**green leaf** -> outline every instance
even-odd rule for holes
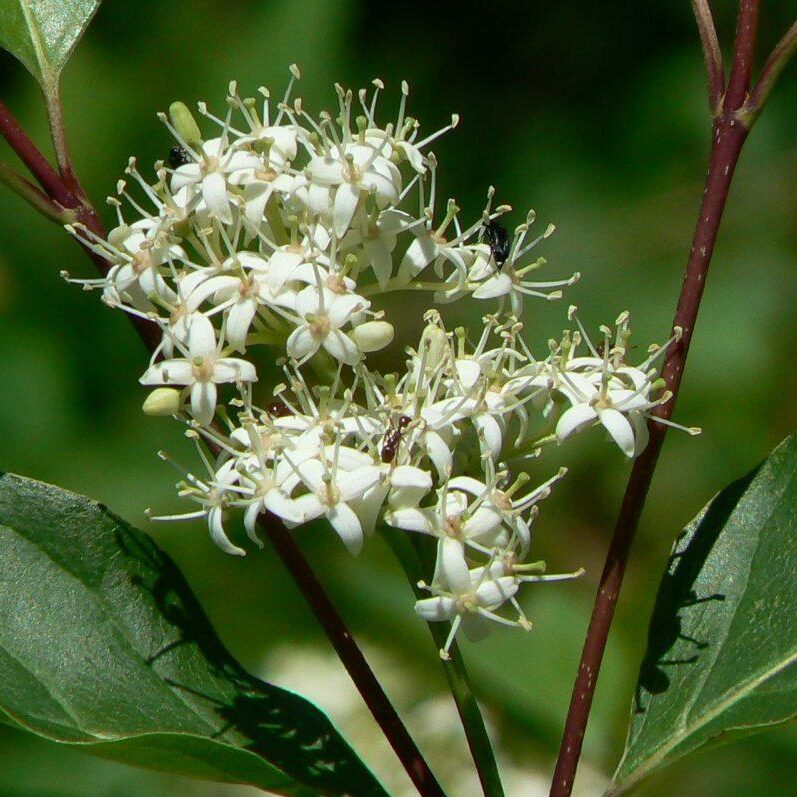
[[[756,470],[721,491],[678,537],[658,594],[649,627],[648,646],[640,671],[628,740],[609,794],[621,794],[650,773],[698,749],[720,744],[790,720],[797,715],[797,607],[797,434],[784,441]]]
[[[46,92],[56,84],[62,69],[99,6],[101,0],[0,0],[0,47],[10,52],[24,64]]]
[[[319,710],[301,697],[250,677],[225,650],[176,566],[145,534],[131,527],[95,502],[46,484],[7,474],[0,476],[0,709],[8,723],[55,741],[79,745],[90,752],[130,764],[211,780],[248,784],[286,795],[385,795],[382,788]]]

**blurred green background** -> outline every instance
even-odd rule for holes
[[[559,232],[544,245],[549,278],[583,272],[563,303],[527,303],[528,335],[540,348],[565,325],[566,303],[576,303],[591,329],[629,308],[641,348],[667,335],[702,188],[710,134],[702,62],[688,1],[678,2],[448,3],[306,0],[222,3],[218,0],[105,2],[64,74],[63,92],[73,157],[85,186],[112,224],[102,202],[133,153],[144,170],[172,145],[154,115],[176,98],[222,108],[228,79],[236,78],[244,94],[264,83],[281,95],[291,61],[304,70],[299,91],[312,111],[333,106],[332,81],[357,88],[378,75],[387,82],[383,116],[392,118],[402,77],[411,83],[410,109],[428,132],[444,124],[453,110],[463,116],[459,129],[436,144],[442,197],[456,195],[467,217],[478,218],[488,184],[516,209],[512,224],[534,206],[542,223],[555,220]],[[3,189],[0,198],[0,466],[96,497],[153,535],[183,568],[224,641],[249,669],[317,697],[396,794],[406,793],[388,752],[372,745],[373,731],[344,693],[348,686],[310,614],[269,551],[234,560],[212,546],[202,525],[149,525],[142,510],[178,511],[173,472],[154,457],[160,447],[194,463],[175,423],[141,415],[142,389],[136,384],[147,358],[125,318],[57,277],[60,269],[92,277],[90,265],[69,238]],[[797,63],[783,77],[743,153],[722,230],[675,418],[705,430],[701,438],[670,434],[646,510],[602,673],[586,744],[581,794],[596,794],[619,757],[654,593],[673,537],[717,490],[752,467],[797,426],[794,311],[797,287]],[[595,432],[567,447],[572,473],[543,508],[536,549],[554,571],[586,566],[586,579],[531,591],[526,605],[536,627],[532,635],[500,631],[478,646],[464,645],[511,777],[511,796],[545,794],[594,591],[629,464]],[[477,793],[461,776],[466,759],[446,702],[436,654],[413,611],[410,593],[379,539],[354,561],[331,534],[304,533],[302,545],[391,688],[454,796]],[[229,795],[243,791],[133,770],[3,730],[0,734],[0,795]],[[641,792],[650,795],[797,795],[793,777],[797,732],[787,727],[689,760],[652,780]],[[46,123],[34,82],[12,58],[0,53],[0,95],[38,142],[46,143]],[[791,24],[794,2],[764,1],[760,52]],[[730,45],[735,3],[717,3],[721,38]],[[456,306],[450,317],[476,320],[482,308]],[[556,456],[534,467],[542,479],[557,467]]]

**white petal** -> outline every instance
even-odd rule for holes
[[[496,419],[491,415],[483,413],[473,418],[475,426],[483,432],[484,436],[484,443],[493,460],[497,460],[500,456],[503,445],[503,437],[501,427]]]
[[[364,248],[378,282],[380,289],[384,290],[392,274],[393,263],[389,247],[383,239],[374,240],[366,238],[363,242]]]
[[[435,512],[427,509],[408,508],[406,509],[399,509],[390,512],[386,515],[385,519],[388,524],[394,527],[422,533],[433,534],[437,525],[437,516]]]
[[[195,380],[191,363],[184,359],[172,359],[161,362],[149,367],[139,380],[141,385],[167,385],[171,384],[182,385],[192,384]]]
[[[188,296],[186,300],[186,307],[191,312],[196,310],[210,297],[219,292],[231,294],[234,290],[238,289],[241,284],[240,278],[227,275],[218,275],[202,281]]]
[[[251,362],[238,358],[222,358],[216,361],[212,379],[215,383],[244,382],[253,382],[258,380],[255,367]]]
[[[470,593],[472,585],[463,544],[459,541],[450,537],[443,537],[438,544],[435,574],[435,584],[442,582],[452,593],[460,595]]]
[[[358,187],[351,183],[346,182],[338,186],[335,195],[333,207],[333,227],[338,238],[342,238],[348,229],[357,207],[359,201],[360,191]]]
[[[268,259],[268,282],[277,288],[281,288],[284,283],[291,278],[292,272],[302,263],[302,259],[300,255],[295,253],[278,250]]]
[[[472,477],[466,476],[458,476],[449,480],[448,485],[450,489],[461,490],[469,493],[476,497],[482,496],[487,490],[487,486],[482,482]]]
[[[187,343],[191,357],[204,357],[211,354],[215,354],[217,346],[215,329],[209,319],[205,316],[201,314],[197,314],[190,326]]]
[[[501,529],[501,517],[496,507],[486,503],[482,503],[463,525],[463,529],[468,539],[485,542],[490,539],[495,532]]]
[[[302,480],[307,487],[315,494],[324,490],[324,476],[328,473],[327,469],[320,460],[311,458],[298,465],[298,470]]]
[[[361,359],[361,353],[352,339],[342,331],[334,328],[323,340],[323,346],[334,358],[347,365],[353,365]]]
[[[401,262],[399,269],[402,274],[406,273],[410,277],[414,277],[424,269],[437,255],[439,251],[438,244],[424,231],[410,244]]]
[[[634,457],[635,446],[633,430],[631,425],[624,415],[617,410],[609,408],[599,411],[600,421],[605,428],[624,454],[629,457]]]
[[[256,529],[257,520],[260,514],[264,509],[262,501],[253,501],[246,509],[244,515],[244,524],[247,534],[251,540],[257,544],[261,549],[264,548],[264,544],[257,534]]]
[[[390,479],[391,485],[396,488],[416,488],[426,490],[430,489],[433,483],[431,475],[426,471],[414,466],[406,465],[401,465],[394,468],[391,474]]]
[[[407,159],[414,170],[421,174],[426,173],[426,168],[422,154],[417,148],[404,141],[400,141],[395,143],[395,148],[404,154]]]
[[[202,179],[202,194],[209,211],[213,214],[221,221],[229,224],[232,220],[226,180],[219,172],[210,172]]]
[[[306,519],[294,501],[286,496],[281,490],[272,490],[265,495],[263,502],[264,506],[273,514],[285,520],[295,524],[300,524],[306,522]]]
[[[297,311],[302,319],[311,314],[318,314],[321,302],[318,290],[315,285],[308,285],[299,292],[296,299]],[[325,287],[322,291],[325,301],[331,298],[330,293]]]
[[[359,519],[354,511],[346,503],[338,503],[331,510],[327,516],[331,524],[351,554],[356,555],[361,552],[364,540],[362,527]]]
[[[208,520],[210,535],[215,544],[228,554],[242,556],[246,554],[245,550],[231,543],[224,531],[222,523],[223,518],[222,511],[219,507],[212,507],[208,513]]]
[[[314,337],[307,326],[302,326],[294,330],[289,337],[286,344],[287,352],[290,357],[298,360],[302,360],[317,351],[319,347],[319,343],[318,339]]]
[[[518,584],[513,577],[502,577],[497,579],[486,579],[479,586],[476,591],[476,597],[479,604],[484,608],[493,609],[498,607],[514,595],[518,589]]]
[[[444,621],[452,618],[456,613],[456,603],[452,598],[444,597],[433,597],[417,601],[414,608],[417,614],[422,618],[428,622]]]
[[[336,295],[329,304],[328,311],[328,317],[333,328],[338,328],[342,326],[349,320],[353,313],[366,308],[370,307],[370,302],[363,298],[355,294],[346,294],[344,295]]]
[[[448,474],[453,462],[453,456],[451,451],[438,433],[433,431],[427,431],[424,437],[427,454],[431,460],[441,478],[445,478]]]
[[[273,191],[273,185],[269,183],[256,182],[246,186],[244,190],[245,210],[245,217],[254,227],[259,227],[264,219],[264,214],[266,205]]]
[[[331,192],[329,188],[312,182],[308,189],[307,196],[307,203],[309,208],[312,213],[325,217],[329,212],[331,208]]]
[[[225,328],[227,340],[232,347],[241,352],[245,351],[247,334],[255,315],[257,304],[251,297],[237,302],[231,306],[227,315],[227,323]]]
[[[508,274],[501,272],[488,279],[477,288],[473,293],[473,297],[477,299],[486,299],[499,297],[510,293],[512,289],[512,281]]]
[[[192,414],[196,421],[204,426],[209,426],[214,417],[217,398],[217,392],[216,385],[212,382],[195,382],[191,388],[191,408]]]
[[[560,441],[565,439],[577,431],[585,425],[590,423],[597,418],[597,413],[594,408],[584,402],[580,404],[576,404],[565,411],[557,423],[556,432],[557,437]]]
[[[380,475],[380,469],[373,465],[369,465],[348,473],[337,473],[336,484],[340,493],[340,497],[342,501],[347,501],[361,496],[379,481]]]
[[[320,157],[314,157],[310,161],[307,167],[312,183],[320,185],[329,186],[337,185],[343,181],[343,165],[339,159]]]
[[[481,374],[481,367],[477,361],[467,358],[463,358],[455,360],[455,367],[460,381],[465,390],[470,390],[477,382]]]

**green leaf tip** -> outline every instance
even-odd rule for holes
[[[23,63],[46,92],[53,89],[64,66],[100,5],[100,0],[0,0],[0,47],[10,52]]]

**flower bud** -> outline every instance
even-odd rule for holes
[[[394,337],[394,328],[389,322],[381,321],[370,321],[359,325],[351,331],[351,336],[359,349],[363,352],[372,352],[382,349],[390,344]]]
[[[163,387],[159,387],[150,392],[142,405],[142,409],[145,414],[153,416],[168,416],[177,414],[182,409],[183,403],[181,397],[181,391],[173,388]]]
[[[427,370],[435,370],[445,359],[449,352],[449,345],[447,336],[444,330],[436,324],[432,323],[426,326],[420,338],[419,353],[426,353],[425,362],[425,366]]]
[[[169,108],[169,116],[173,126],[188,146],[195,148],[201,145],[202,137],[198,126],[189,108],[182,101],[174,101]]]

